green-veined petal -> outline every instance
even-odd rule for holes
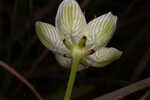
[[[58,32],[55,27],[49,24],[42,22],[36,22],[36,31],[38,36],[40,40],[47,48],[56,53],[62,54],[66,54],[64,53],[68,52],[67,48],[65,47],[62,41],[60,36],[59,36]]]
[[[89,64],[90,65],[94,67],[103,67],[109,64],[118,59],[119,59],[122,54],[122,51],[117,50],[119,49],[114,48],[110,47],[112,48],[103,47],[101,48],[94,53],[94,54],[87,57],[87,61]]]
[[[88,38],[88,42],[87,45],[92,45],[93,45],[93,43],[96,48],[104,46],[106,46],[110,39],[111,39],[116,28],[117,16],[112,15],[110,11],[109,13],[103,15],[97,18],[96,18],[90,22],[88,24],[89,33],[87,34]]]
[[[86,20],[83,13],[82,12],[79,5],[78,4],[75,0],[64,0],[60,5],[58,9],[57,16],[56,14],[56,19],[55,21],[56,27],[60,32],[61,33],[66,37],[70,37],[72,38],[72,42],[76,43],[78,41],[73,37],[78,37],[82,34],[83,34],[82,30],[85,28],[86,24]]]

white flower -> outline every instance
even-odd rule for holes
[[[72,49],[78,45],[82,45],[81,48],[78,48],[79,51],[81,51],[83,57],[79,65],[79,70],[86,68],[89,66],[98,67],[103,67],[109,64],[115,60],[119,59],[122,54],[122,52],[116,49],[111,47],[112,48],[105,47],[109,41],[112,37],[116,27],[117,16],[112,15],[111,12],[110,12],[99,17],[91,21],[87,24],[85,17],[80,8],[78,4],[75,0],[63,0],[58,9],[58,10],[55,21],[56,27],[52,25],[42,22],[36,22],[36,31],[41,42],[50,50],[56,54],[56,58],[57,60],[62,66],[69,67],[71,66],[72,56]]]

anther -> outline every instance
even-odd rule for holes
[[[90,49],[89,53],[90,52],[89,54],[91,54],[95,53],[95,50],[94,49]]]
[[[65,38],[63,41],[64,45],[66,41],[66,40]]]
[[[86,36],[83,36],[80,40],[78,44],[79,47],[84,48],[86,44],[86,40],[87,40]]]
[[[73,47],[72,42],[71,44],[68,40],[64,39],[63,42],[64,44],[68,49],[72,51]]]
[[[81,37],[84,39],[86,39],[86,36]]]

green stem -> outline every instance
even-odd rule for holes
[[[76,52],[75,54],[74,52],[73,58],[71,70],[71,73],[70,74],[68,83],[65,96],[64,100],[70,100],[72,92],[72,90],[75,80],[76,76],[79,63],[80,59],[80,55]]]

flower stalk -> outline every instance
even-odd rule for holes
[[[72,92],[72,88],[73,88],[76,76],[78,68],[79,62],[80,62],[80,58],[81,58],[78,52],[75,52],[73,55],[72,65],[70,74],[68,83],[65,95],[64,100],[70,100]]]

